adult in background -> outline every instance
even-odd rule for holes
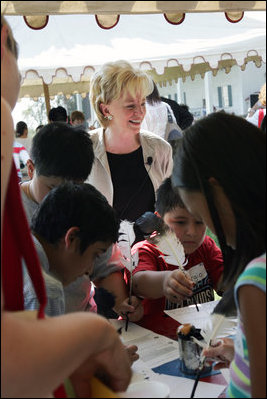
[[[162,97],[161,96],[161,100],[166,103],[170,105],[174,114],[177,123],[182,130],[186,129],[188,127],[193,123],[194,119],[193,115],[189,112],[188,106],[184,104],[179,104],[174,100],[168,98]]]
[[[70,116],[70,121],[71,125],[75,125],[73,126],[79,125],[83,125],[85,128],[85,117],[83,112],[76,110],[77,111],[73,111]]]
[[[64,107],[60,106],[56,107],[58,108],[51,108],[49,112],[48,117],[50,123],[53,122],[59,121],[68,123],[68,118],[66,109]]]
[[[248,115],[246,118],[249,122],[260,128],[264,131],[266,132],[266,82],[261,88],[259,95],[258,100],[253,107],[249,110]]]
[[[146,73],[135,68],[126,61],[121,60],[104,64],[100,70],[93,75],[90,86],[90,99],[100,123],[102,127],[90,132],[95,155],[95,161],[91,172],[88,178],[88,182],[95,186],[101,193],[105,195],[109,202],[115,209],[119,218],[134,221],[146,211],[154,211],[155,193],[162,181],[172,173],[172,148],[165,140],[155,134],[141,129],[141,125],[146,112],[146,98],[153,90],[153,81]],[[136,241],[142,240],[143,235],[138,231]]]
[[[168,128],[168,122],[169,118],[174,123],[176,123],[176,119],[170,106],[166,103],[162,101],[157,87],[154,81],[154,88],[151,94],[146,97],[146,114],[142,123],[142,128],[146,130],[150,131],[167,140],[170,132]],[[182,135],[182,132],[178,136],[179,139]],[[179,128],[177,125],[177,131]]]
[[[23,145],[27,151],[29,153],[30,153],[31,143],[31,139],[28,134],[28,128],[27,124],[23,121],[19,121],[16,125],[16,129],[15,133],[16,137],[16,141]]]
[[[13,157],[15,164],[19,181],[20,183],[23,179],[23,177],[27,176],[27,174],[26,165],[30,158],[30,156],[28,152],[24,146],[22,144],[15,140],[13,143]]]

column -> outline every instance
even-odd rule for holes
[[[182,78],[178,78],[177,87],[177,100],[178,104],[180,104],[184,102],[183,99],[182,83]]]
[[[76,102],[77,110],[83,112],[82,102],[81,95],[77,93],[75,94],[76,100]]]
[[[207,71],[205,74],[204,80],[205,90],[206,109],[206,115],[207,115],[213,112],[213,104],[214,106],[213,100],[212,76],[212,71]]]

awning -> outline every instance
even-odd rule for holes
[[[266,60],[266,41],[265,26],[254,21],[245,30],[246,16],[246,11],[266,10],[266,1],[222,1],[195,2],[171,1],[61,1],[51,1],[47,2],[35,1],[1,1],[1,8],[5,15],[43,16],[47,15],[52,16],[43,30],[34,32],[22,21],[29,33],[26,39],[21,33],[17,39],[20,45],[26,40],[30,41],[34,34],[47,35],[52,23],[52,18],[59,18],[65,14],[72,14],[74,20],[79,13],[88,19],[88,26],[95,31],[80,31],[88,37],[88,43],[96,45],[99,32],[105,32],[107,38],[116,32],[120,32],[120,43],[116,38],[110,46],[106,42],[102,52],[90,51],[90,47],[80,46],[75,54],[75,48],[62,54],[62,63],[56,63],[57,51],[48,53],[44,64],[36,60],[28,66],[21,66],[21,70],[23,82],[19,97],[26,97],[36,98],[45,94],[51,97],[62,93],[68,97],[73,94],[79,93],[84,97],[89,90],[89,83],[92,73],[96,70],[105,62],[113,60],[112,57],[127,59],[132,63],[148,71],[159,85],[164,85],[180,78],[185,80],[189,75],[193,80],[198,73],[202,78],[209,69],[215,76],[221,68],[228,74],[234,64],[244,70],[248,62],[254,62],[257,67],[261,66]],[[164,13],[166,17],[158,15],[160,22],[151,28],[146,21],[144,29],[136,22],[135,36],[140,40],[140,45],[130,37],[126,36],[131,27],[127,25],[124,31],[120,31],[127,14],[134,20],[138,20],[138,13],[143,18]],[[94,15],[100,16],[122,16],[114,29],[102,30],[95,21],[91,23]],[[244,17],[240,22],[232,24],[224,17],[223,13],[235,12],[237,16],[245,11]],[[161,43],[160,35],[170,28],[174,29],[172,39],[173,43]],[[168,24],[166,20],[176,17],[185,13],[185,19],[181,25],[175,26]],[[64,39],[67,43],[72,35],[67,26],[63,33]],[[209,36],[201,41],[203,25],[209,30]],[[149,34],[149,39],[141,41],[145,28]],[[191,52],[189,48],[182,48],[182,42],[189,43],[193,47]],[[129,54],[127,52],[134,44],[138,49]],[[195,17],[199,18],[188,27],[189,19]],[[47,37],[40,36],[40,49]],[[198,36],[192,34],[193,30],[198,32]],[[232,29],[233,35],[228,34]],[[157,46],[155,52],[153,46]]]

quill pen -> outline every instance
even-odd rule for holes
[[[237,324],[236,313],[233,296],[233,289],[231,288],[226,291],[221,299],[210,316],[206,324],[201,330],[201,334],[203,338],[203,341],[200,341],[193,337],[194,342],[203,348],[200,357],[200,363],[198,371],[196,377],[193,389],[190,397],[193,398],[199,380],[200,374],[204,366],[206,358],[203,354],[203,350],[210,346],[211,342],[216,339],[222,336],[229,335],[233,334],[233,328],[235,328]]]
[[[166,263],[177,266],[186,276],[187,274],[184,268],[187,262],[185,255],[183,246],[179,240],[176,236],[174,232],[165,226],[163,226],[161,230],[156,235],[151,238],[150,242],[152,241],[158,248],[158,249],[164,254],[160,256],[163,257]],[[193,296],[193,300],[196,307],[197,311],[199,311],[194,295]]]
[[[131,306],[132,286],[132,275],[133,269],[137,266],[138,262],[138,251],[132,256],[131,250],[131,246],[135,239],[135,235],[133,225],[134,227],[134,223],[126,220],[122,220],[120,224],[118,244],[122,256],[121,261],[124,267],[128,269],[130,273],[130,282],[129,299],[129,303]],[[129,321],[127,313],[126,315],[126,324],[125,329],[127,332],[128,326]]]

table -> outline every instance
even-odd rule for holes
[[[183,398],[190,397],[193,388],[194,380],[187,376],[177,376],[179,358],[178,345],[177,341],[172,340],[139,326],[133,323],[129,323],[127,332],[125,332],[125,320],[110,320],[116,329],[122,328],[122,340],[125,345],[137,345],[140,359],[132,365],[133,373],[132,383],[146,379],[152,381],[159,381],[168,385],[171,391],[170,398]],[[221,373],[217,371],[217,374],[210,375],[205,377],[201,377],[194,397],[219,397],[224,398],[227,381]]]

